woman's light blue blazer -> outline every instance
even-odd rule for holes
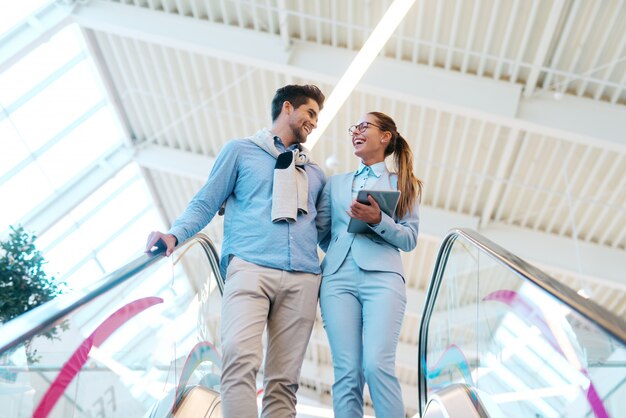
[[[323,191],[318,207],[317,225],[319,246],[327,253],[322,263],[322,272],[323,276],[331,275],[337,271],[350,251],[355,262],[362,270],[394,272],[404,277],[402,262],[399,250],[407,252],[413,250],[417,244],[419,220],[419,210],[417,199],[412,210],[400,219],[395,215],[391,217],[382,212],[382,220],[378,225],[371,227],[372,233],[363,233],[355,234],[347,232],[348,224],[351,218],[346,212],[352,201],[352,187],[354,172],[350,172],[332,176],[328,181]],[[380,190],[397,190],[397,175],[389,172],[385,166],[385,171],[371,189]]]

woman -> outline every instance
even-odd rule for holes
[[[400,385],[395,373],[395,356],[406,304],[406,296],[403,269],[399,250],[410,251],[416,247],[419,221],[418,204],[421,194],[422,184],[413,173],[412,153],[407,142],[398,132],[394,120],[381,112],[370,112],[349,129],[355,154],[361,161],[358,171],[332,176],[326,185],[321,198],[317,217],[320,246],[327,253],[322,264],[323,276],[320,294],[320,306],[333,357],[335,380],[333,387],[333,405],[335,416],[339,418],[363,417],[363,387],[367,381],[377,417],[394,418],[405,417]],[[355,201],[358,190],[401,190],[397,211],[388,217],[372,197],[368,195],[369,205]],[[347,231],[351,217],[365,222],[370,226],[367,233],[352,234]],[[388,172],[384,160],[393,153],[398,174]]]

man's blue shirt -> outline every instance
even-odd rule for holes
[[[309,182],[307,214],[299,214],[295,223],[280,222],[272,223],[271,216],[273,175],[276,159],[248,139],[229,140],[218,156],[206,183],[193,198],[184,212],[174,223],[169,231],[182,243],[202,229],[210,222],[225,201],[224,238],[222,247],[221,266],[222,275],[226,278],[226,270],[231,254],[257,265],[289,271],[298,271],[317,274],[321,273],[317,251],[316,206],[326,180],[323,171],[315,164],[307,164],[305,168]],[[281,153],[286,150],[280,140],[274,142]],[[273,135],[269,130],[264,129],[255,135]]]

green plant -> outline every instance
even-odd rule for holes
[[[53,276],[48,276],[44,269],[46,262],[42,254],[35,246],[36,236],[25,231],[23,227],[12,227],[8,239],[0,242],[0,323],[6,322],[52,299],[63,292],[64,284],[57,282]],[[67,329],[66,321],[51,328],[43,334],[50,339],[58,339],[60,331]],[[39,361],[36,350],[30,350],[27,342],[27,355],[30,363]]]

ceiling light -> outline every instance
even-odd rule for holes
[[[326,102],[323,109],[320,113],[317,127],[309,136],[307,144],[310,149],[313,148],[332,120],[374,60],[411,7],[416,0],[394,0],[365,43],[337,84],[331,93]]]

